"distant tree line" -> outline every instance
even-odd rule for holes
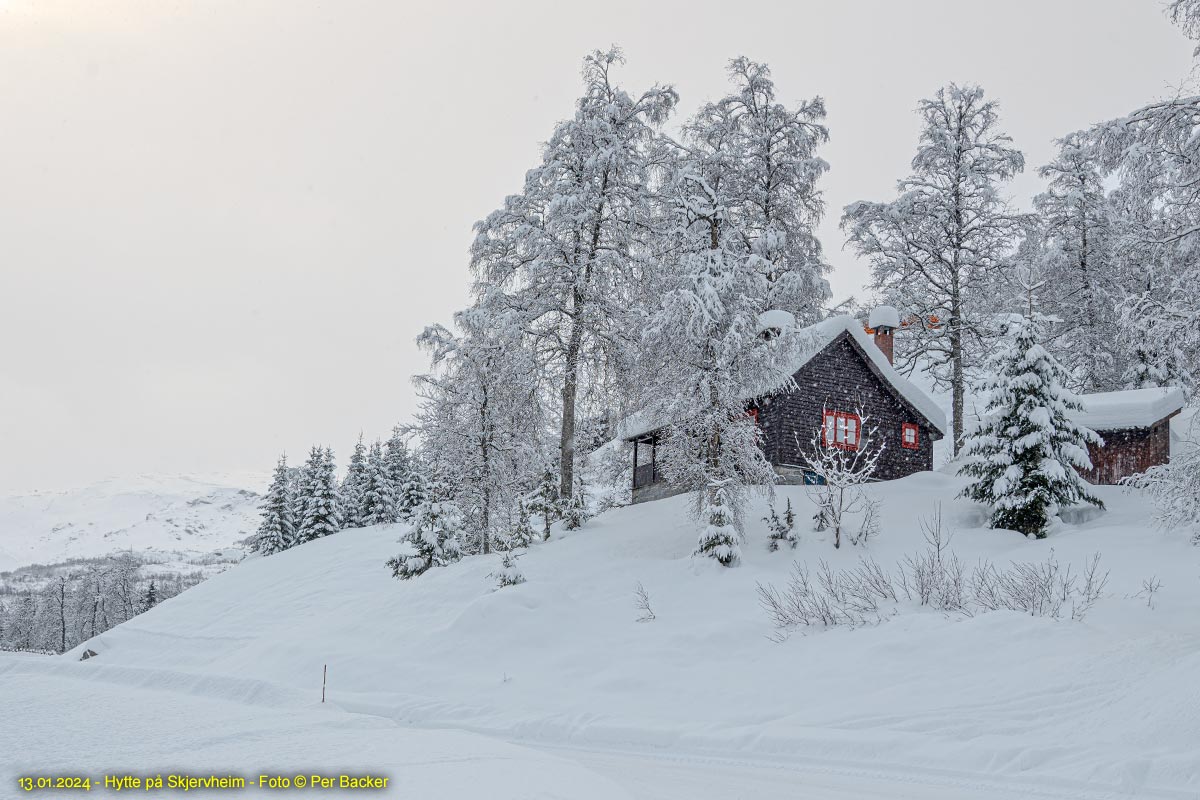
[[[62,653],[142,613],[204,580],[205,574],[200,571],[183,574],[153,572],[153,564],[127,552],[117,556],[73,562],[68,566],[51,566],[49,575],[16,588],[6,586],[0,590],[0,650]]]

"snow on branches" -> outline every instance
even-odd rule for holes
[[[1009,529],[1044,538],[1050,517],[1061,507],[1084,501],[1103,508],[1103,503],[1091,493],[1077,470],[1092,467],[1086,445],[1103,443],[1096,433],[1072,421],[1069,413],[1083,410],[1080,401],[1063,386],[1067,377],[1064,368],[1043,348],[1044,318],[1036,314],[1029,317],[1008,316],[1001,343],[988,361],[985,379],[981,381],[977,391],[988,398],[986,409],[965,442],[960,473],[975,479],[961,494],[992,506],[991,527]]]

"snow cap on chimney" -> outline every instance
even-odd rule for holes
[[[872,329],[887,328],[896,329],[900,327],[899,313],[895,307],[888,305],[880,305],[871,311],[868,320],[868,327]]]
[[[758,334],[770,338],[780,335],[785,331],[793,330],[796,326],[796,319],[794,315],[787,311],[775,309],[762,312],[757,316]]]

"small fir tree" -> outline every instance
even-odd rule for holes
[[[987,376],[978,389],[990,398],[984,414],[964,445],[964,462],[958,473],[975,479],[961,495],[992,506],[991,527],[1010,529],[1043,538],[1050,518],[1060,507],[1084,501],[1102,508],[1104,504],[1089,491],[1078,470],[1092,468],[1086,445],[1103,443],[1096,433],[1070,420],[1070,412],[1083,410],[1080,401],[1065,387],[1066,371],[1042,346],[1045,318],[1032,312],[1028,317],[1008,316],[1001,345],[989,359]]]
[[[517,565],[517,561],[523,553],[519,551],[510,549],[503,552],[501,556],[500,568],[489,576],[496,578],[498,589],[521,584],[526,580]]]
[[[723,566],[735,566],[740,559],[740,536],[731,513],[725,487],[718,482],[705,493],[706,503],[701,516],[707,523],[701,535],[694,555],[714,558]]]
[[[462,555],[461,536],[463,525],[462,513],[454,502],[431,498],[422,502],[413,517],[413,527],[403,540],[411,544],[414,553],[395,557],[386,562],[396,578],[409,579],[424,573],[431,568],[445,566],[460,559]]]
[[[274,472],[272,482],[265,497],[261,512],[263,519],[257,532],[253,548],[265,555],[270,555],[293,546],[296,540],[296,533],[293,515],[293,503],[290,491],[290,476],[286,461],[286,456],[281,456]]]
[[[532,512],[540,515],[542,519],[542,541],[548,541],[550,537],[550,528],[553,521],[561,517],[562,513],[562,505],[559,497],[557,481],[553,473],[546,470],[536,490],[529,508]]]
[[[774,506],[770,508],[769,516],[764,518],[769,530],[768,543],[769,552],[777,552],[782,545],[794,550],[797,546],[798,539],[794,531],[795,515],[789,498],[787,498],[785,512],[781,519]]]
[[[158,604],[157,588],[154,580],[152,579],[143,597],[143,611],[147,611]]]
[[[514,550],[529,547],[535,540],[537,536],[530,523],[528,508],[523,500],[518,499],[514,523],[505,540],[505,550]]]
[[[383,456],[386,471],[391,480],[393,496],[398,504],[413,467],[412,459],[405,442],[402,429],[398,426],[393,429],[392,435],[384,445]]]

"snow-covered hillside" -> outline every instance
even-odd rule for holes
[[[811,630],[778,643],[756,595],[757,583],[785,583],[793,558],[848,567],[857,564],[862,548],[834,549],[824,535],[804,531],[797,551],[767,553],[763,524],[752,524],[742,566],[729,570],[690,557],[696,535],[680,497],[611,511],[532,549],[519,563],[529,582],[494,592],[497,558],[474,557],[403,583],[392,579],[382,562],[397,551],[401,526],[349,530],[267,558],[253,558],[91,641],[97,657],[76,663],[81,648],[60,659],[0,660],[0,681],[30,681],[51,673],[61,688],[77,679],[140,694],[140,703],[169,708],[177,694],[298,714],[319,697],[324,664],[338,727],[359,713],[425,728],[451,727],[546,747],[601,771],[635,797],[667,797],[648,790],[628,760],[595,753],[633,751],[681,759],[743,759],[799,770],[788,785],[800,788],[815,775],[830,773],[911,790],[911,797],[1185,797],[1200,791],[1200,630],[1200,548],[1147,526],[1148,502],[1109,486],[1099,489],[1110,510],[1087,523],[1059,525],[1043,542],[981,528],[981,513],[954,497],[961,485],[955,477],[926,473],[871,487],[883,503],[884,531],[867,552],[886,567],[923,547],[918,524],[940,501],[956,553],[970,566],[978,559],[1040,561],[1051,555],[1078,568],[1096,551],[1111,574],[1106,595],[1082,622],[1036,618],[1009,611],[953,616],[903,603],[888,610],[884,622],[859,629]],[[254,769],[274,751],[249,745],[223,757],[223,768]],[[632,591],[643,584],[657,618],[639,624]],[[741,796],[709,773],[705,798]],[[801,487],[783,487],[804,520],[809,508]],[[1152,598],[1137,596],[1152,575],[1162,584]],[[37,685],[24,701],[36,729]],[[811,796],[870,797],[865,791]]]
[[[253,532],[258,524],[259,497],[254,490],[266,484],[265,475],[150,477],[106,480],[80,489],[0,496],[0,572],[35,563],[53,563],[75,558],[99,556],[130,549],[140,553],[196,554],[229,547]]]

